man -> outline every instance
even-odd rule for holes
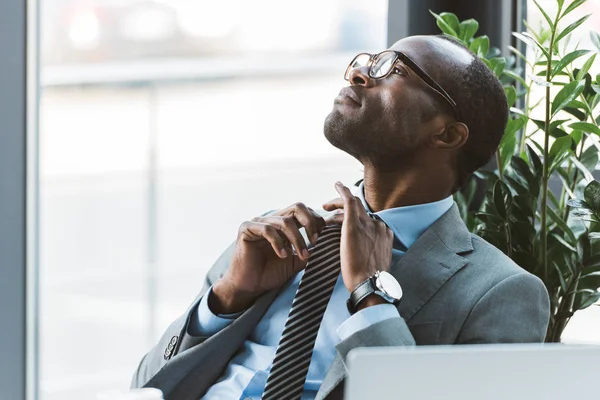
[[[343,184],[335,183],[340,197],[323,205],[328,214],[320,214],[300,203],[243,223],[236,242],[222,255],[209,272],[200,295],[187,312],[169,327],[157,346],[144,357],[134,377],[133,386],[161,387],[168,400],[270,398],[342,399],[346,369],[344,361],[349,351],[358,347],[517,342],[540,342],[544,339],[549,318],[549,298],[542,282],[516,265],[501,252],[467,230],[451,197],[467,176],[490,159],[502,137],[508,113],[503,87],[491,71],[476,57],[456,41],[438,36],[407,37],[378,55],[359,54],[350,64],[345,76],[351,85],[342,89],[325,123],[325,136],[335,146],[357,158],[364,166],[364,180],[355,197]],[[322,280],[312,286],[305,279],[333,267],[331,287]],[[328,265],[322,255],[334,240],[340,240]],[[315,306],[301,310],[300,303]]]

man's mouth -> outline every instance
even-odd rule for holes
[[[344,87],[339,93],[335,100],[336,104],[338,102],[348,102],[356,104],[354,105],[362,106],[362,104],[358,96],[351,87]]]

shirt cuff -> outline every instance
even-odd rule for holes
[[[215,315],[210,309],[208,305],[208,298],[212,293],[212,286],[201,299],[197,309],[196,318],[196,324],[194,331],[198,333],[198,336],[210,336],[215,334],[230,325],[236,318],[240,316],[243,312],[232,314],[223,314]]]
[[[391,304],[379,304],[377,305],[365,308],[355,313],[342,323],[337,329],[338,335],[342,341],[346,339],[355,333],[379,322],[393,318],[400,318],[400,314],[395,306]]]

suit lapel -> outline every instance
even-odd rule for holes
[[[452,276],[467,264],[467,260],[459,255],[473,251],[471,235],[461,218],[456,203],[448,211],[420,236],[399,261],[391,267],[390,272],[398,281],[401,285],[403,290],[403,298],[398,308],[402,317],[408,322]],[[315,399],[341,400],[341,390],[335,390],[338,385],[342,385],[346,374],[346,366],[338,353],[323,382]]]
[[[183,352],[166,364],[145,386],[158,388],[162,390],[166,398],[181,400],[196,400],[204,395],[207,390],[221,376],[231,359],[242,345],[244,341],[256,326],[277,295],[279,291],[272,291],[263,295],[250,309],[237,319],[233,323],[218,334],[207,339],[200,345]]]
[[[390,272],[398,280],[403,290],[403,298],[399,306],[399,311],[402,317],[408,322],[451,277],[466,265],[467,260],[459,255],[473,250],[470,234],[460,217],[457,206],[455,205],[426,231],[422,235],[396,264],[391,267]]]

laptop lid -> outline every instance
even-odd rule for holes
[[[521,344],[516,345],[477,345],[361,348],[353,350],[348,354],[349,377],[346,381],[345,396],[346,400],[385,399],[416,400],[454,400],[532,400],[536,399],[557,400],[600,397],[600,346],[577,346],[554,344]]]

